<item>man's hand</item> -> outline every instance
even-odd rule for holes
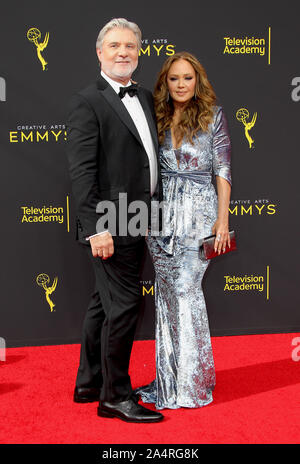
[[[90,238],[90,243],[92,251],[92,253],[94,257],[101,257],[102,259],[106,259],[112,256],[114,252],[114,245],[112,235],[107,231],[108,232]]]

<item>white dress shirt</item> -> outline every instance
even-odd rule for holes
[[[155,149],[148,124],[144,111],[137,96],[130,97],[127,92],[121,100],[126,108],[134,123],[142,141],[149,160],[150,176],[150,191],[152,196],[156,189],[158,172],[157,171],[157,159]],[[101,75],[111,86],[117,94],[119,94],[120,88],[125,86],[115,81],[109,77],[101,70]],[[104,231],[97,234],[95,234],[87,238],[87,240],[96,235],[99,235],[107,231]],[[126,87],[131,85],[130,79]]]

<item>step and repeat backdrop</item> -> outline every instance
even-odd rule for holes
[[[196,55],[205,68],[227,117],[232,143],[232,168],[233,186],[230,207],[230,227],[236,231],[238,251],[214,259],[206,273],[204,287],[212,336],[300,331],[299,260],[299,196],[300,70],[299,1],[290,1],[278,7],[271,1],[253,1],[246,3],[236,1],[192,2],[165,1],[160,4],[149,2],[102,2],[93,0],[2,2],[0,20],[0,118],[2,234],[0,335],[8,346],[42,345],[80,342],[82,322],[95,281],[85,251],[75,242],[75,214],[65,150],[68,135],[66,126],[67,106],[72,94],[96,80],[100,71],[95,51],[95,44],[99,29],[113,17],[124,17],[139,24],[143,34],[143,42],[135,80],[152,90],[159,70],[166,58],[178,51],[186,50]],[[136,339],[154,339],[154,275],[150,257],[146,253],[141,280],[141,310]]]

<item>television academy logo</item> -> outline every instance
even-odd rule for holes
[[[20,206],[21,214],[20,220],[22,224],[53,224],[65,224],[68,233],[70,230],[70,214],[69,195],[66,195],[65,206],[61,203],[60,205],[53,206],[52,204],[44,205],[29,204]]]
[[[267,265],[265,271],[259,274],[232,275],[224,275],[224,292],[228,292],[233,293],[237,292],[245,295],[251,293],[257,293],[263,295],[268,302],[270,299],[270,267],[271,266]]]
[[[300,100],[300,77],[294,77],[292,80],[291,85],[294,87],[291,93],[291,97],[294,102],[299,102]]]
[[[62,224],[64,221],[64,207],[60,206],[56,207],[51,205],[47,206],[43,205],[42,207],[37,207],[30,205],[20,207],[22,211],[22,216],[21,223],[25,223],[29,224],[36,223],[57,223]]]
[[[0,101],[5,102],[6,100],[6,82],[4,78],[2,77],[0,77]]]
[[[272,64],[271,63],[271,27],[268,27],[267,34],[268,38],[255,36],[242,36],[244,37],[229,36],[223,37],[225,44],[223,51],[223,55],[237,56],[240,55],[254,55],[263,57],[266,56],[268,65]]]
[[[34,27],[31,27],[27,32],[27,39],[31,42],[36,46],[37,56],[41,63],[43,71],[47,70],[46,65],[47,67],[47,62],[42,55],[41,52],[47,47],[49,39],[49,32],[45,33],[45,37],[43,42],[39,42],[39,38],[40,40],[42,35],[40,31],[40,30]]]

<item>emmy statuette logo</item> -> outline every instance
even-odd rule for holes
[[[56,310],[54,310],[55,305],[51,299],[50,300],[50,295],[55,291],[57,284],[58,279],[55,276],[52,286],[48,287],[47,285],[50,281],[50,277],[46,274],[39,274],[36,279],[36,284],[43,288],[45,292],[45,296],[50,308],[51,313],[52,312]]]
[[[27,39],[35,45],[37,50],[37,55],[42,65],[43,71],[46,70],[46,65],[48,64],[41,54],[42,51],[47,47],[49,39],[49,35],[48,31],[45,35],[44,41],[40,43],[39,44],[39,39],[41,39],[41,33],[39,29],[35,28],[30,28],[27,32]]]
[[[250,117],[249,111],[245,108],[240,108],[236,113],[236,118],[238,121],[243,123],[244,127],[245,137],[247,138],[249,145],[249,149],[253,148],[254,139],[250,136],[249,131],[250,130],[252,129],[256,122],[257,117],[257,113],[255,112],[250,122],[246,122]]]

